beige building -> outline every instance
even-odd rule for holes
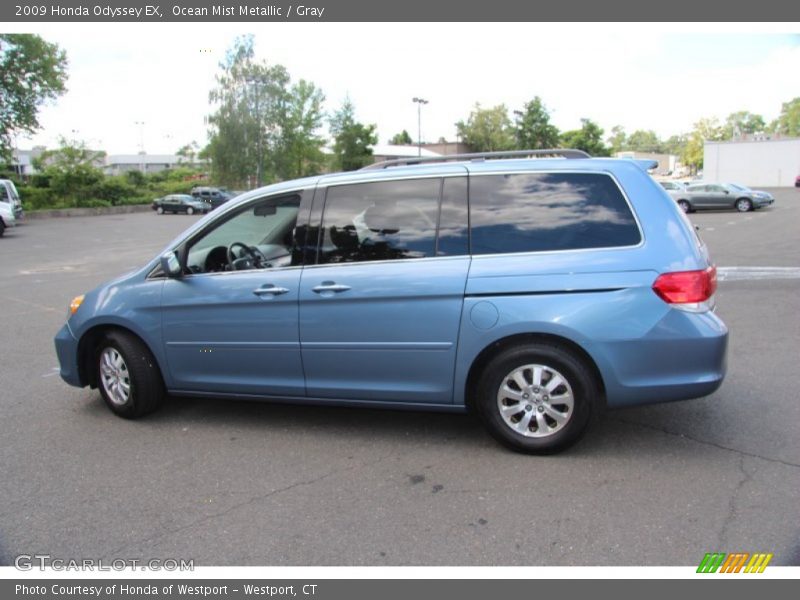
[[[679,166],[678,158],[676,155],[628,151],[615,153],[615,157],[642,160],[654,160],[658,162],[658,166],[652,174],[662,176],[677,173]]]

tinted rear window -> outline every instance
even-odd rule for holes
[[[631,209],[611,176],[597,173],[527,173],[503,175],[475,176],[470,178],[470,215],[472,254],[490,254],[583,249],[637,245],[642,239]]]
[[[319,258],[319,263],[355,262],[429,257],[435,255],[436,236],[441,179],[423,179],[381,182],[336,186],[328,189],[323,216],[323,237]]]

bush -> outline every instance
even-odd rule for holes
[[[105,201],[112,205],[126,204],[128,199],[136,194],[136,187],[127,182],[126,177],[106,177],[93,187],[92,196]]]
[[[18,190],[25,210],[34,210],[52,208],[55,203],[55,199],[53,194],[50,189],[27,186],[20,186]]]

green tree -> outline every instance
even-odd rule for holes
[[[59,148],[43,152],[34,162],[34,166],[41,172],[43,180],[47,181],[50,190],[60,204],[77,207],[86,204],[97,196],[96,187],[105,179],[101,167],[105,156],[104,152],[91,150],[83,142],[69,141],[62,137],[59,141]]]
[[[678,135],[674,135],[667,139],[663,144],[663,149],[665,153],[680,156],[682,155],[686,146],[688,139],[688,134],[680,134]]]
[[[484,152],[510,150],[515,147],[514,130],[508,116],[506,105],[502,104],[489,109],[482,109],[477,102],[466,122],[462,120],[456,123],[457,132],[463,142],[469,145],[476,152]]]
[[[180,157],[182,162],[184,161],[191,164],[195,162],[195,157],[197,156],[199,147],[196,141],[193,141],[188,144],[186,144],[176,151],[176,155]]]
[[[740,111],[729,114],[723,126],[722,136],[726,139],[734,139],[744,135],[760,133],[766,131],[766,124],[762,116],[748,111]]]
[[[271,153],[271,163],[276,176],[283,180],[292,179],[319,173],[322,169],[325,159],[322,149],[326,139],[318,134],[323,122],[322,104],[324,100],[323,93],[311,83],[301,79],[293,85],[284,105],[284,112],[280,117],[281,135]]]
[[[627,135],[623,126],[617,125],[612,128],[610,137],[606,140],[609,146],[609,150],[612,155],[623,150],[627,149]]]
[[[781,112],[778,118],[771,124],[770,129],[776,133],[782,134],[791,137],[800,137],[800,97],[797,97],[790,101],[783,103]]]
[[[626,144],[626,149],[637,152],[650,153],[659,153],[663,151],[663,144],[654,131],[650,130],[635,130],[628,138]]]
[[[544,149],[557,147],[559,143],[559,129],[550,123],[550,115],[540,97],[536,96],[525,104],[522,111],[514,111],[517,118],[514,128],[514,133],[517,148],[522,150],[529,149]]]
[[[356,121],[355,116],[355,108],[350,99],[346,98],[342,106],[333,116],[330,120],[330,130],[334,140],[334,152],[335,168],[344,171],[356,170],[370,164],[373,159],[372,147],[378,140],[375,133],[376,125],[365,125]]]
[[[724,133],[723,129],[716,118],[703,118],[694,124],[693,131],[689,134],[681,156],[681,161],[695,173],[703,167],[704,153],[704,146],[706,141],[721,141],[724,137]]]
[[[592,156],[610,156],[608,148],[603,143],[602,137],[604,132],[602,128],[590,119],[584,118],[580,120],[582,124],[581,129],[568,131],[563,133],[561,138],[563,147],[583,150]]]
[[[397,145],[411,145],[414,143],[409,133],[404,129],[402,132],[394,135],[389,142],[390,144]]]
[[[0,34],[0,159],[10,159],[13,144],[12,139],[15,134],[20,133],[32,134],[39,129],[38,110],[41,104],[48,100],[53,100],[66,91],[67,67],[66,53],[56,45],[47,42],[37,35],[27,34]]]
[[[216,110],[209,118],[209,144],[200,154],[211,160],[213,177],[218,182],[233,187],[259,185],[278,179],[287,179],[315,172],[323,161],[321,150],[324,140],[317,132],[323,123],[322,103],[325,97],[312,83],[301,80],[293,85],[286,67],[256,61],[252,36],[238,37],[220,65],[221,72],[216,77],[216,86],[208,96]]]

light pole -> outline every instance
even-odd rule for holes
[[[144,138],[144,129],[145,121],[135,121],[135,125],[139,126],[140,140],[140,170],[144,175],[145,171],[145,163]]]
[[[248,87],[246,93],[248,92],[251,86],[254,91],[253,100],[255,115],[257,133],[256,140],[256,164],[255,187],[260,187],[262,184],[263,172],[262,120],[260,110],[260,100],[262,81],[256,77],[249,77],[244,80]],[[247,130],[245,128],[245,136]]]
[[[421,157],[421,108],[423,104],[427,104],[429,101],[425,99],[419,97],[415,97],[411,100],[418,105],[418,156]]]

